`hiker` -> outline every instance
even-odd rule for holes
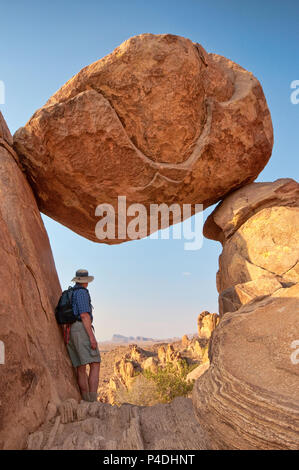
[[[88,288],[88,283],[93,281],[95,277],[89,276],[87,270],[81,269],[76,271],[76,275],[71,281],[76,283],[72,290],[72,305],[73,313],[77,320],[69,326],[67,341],[67,349],[72,363],[76,370],[77,379],[83,400],[88,401],[97,401],[97,393],[99,381],[100,366],[101,358],[94,332],[91,300]],[[89,377],[87,374],[86,367],[87,363],[89,366]]]

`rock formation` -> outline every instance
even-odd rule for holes
[[[191,352],[191,357],[195,359],[197,359],[201,361],[201,363],[204,363],[208,361],[208,350],[209,340],[206,338],[193,338],[190,342],[187,349],[190,354]]]
[[[299,258],[299,184],[292,180],[288,179],[269,183],[252,184],[237,191],[226,198],[215,210],[206,222],[205,235],[223,242],[218,281],[222,319],[212,335],[209,351],[210,367],[196,382],[193,393],[193,401],[196,413],[212,444],[212,448],[221,449],[299,449],[299,378],[298,357],[299,324],[298,320],[299,302],[298,264]]]
[[[298,449],[299,443],[299,372],[298,363],[292,362],[292,356],[296,351],[292,348],[299,337],[298,312],[299,308],[299,283],[289,288],[282,288],[270,296],[254,300],[232,313],[226,313],[214,333],[210,348],[210,367],[195,384],[193,391],[193,400],[195,411],[202,426],[208,435],[214,449]]]
[[[219,311],[221,315],[227,311],[235,311],[242,305],[261,295],[268,295],[280,288],[290,286],[299,281],[299,184],[291,179],[280,179],[273,183],[254,183],[244,187],[228,196],[214,211],[208,218],[204,227],[204,236],[220,241],[223,245],[223,250],[219,260],[219,271],[217,275],[217,286],[219,294]]]
[[[125,355],[115,362],[113,374],[109,381],[109,387],[107,397],[110,404],[115,404],[115,397],[118,390],[123,388],[128,389],[130,388],[137,374],[141,372],[143,368],[143,364],[148,358],[148,356],[144,350],[140,348],[135,344],[131,344],[129,347],[129,351],[124,354]]]
[[[193,370],[189,373],[187,375],[186,380],[188,381],[197,380],[202,374],[208,370],[210,364],[208,358],[206,361],[198,366]]]
[[[116,404],[127,403],[145,405],[145,402],[152,404],[159,402],[159,397],[155,385],[146,378],[142,372],[149,371],[155,374],[170,364],[173,366],[175,371],[182,372],[184,368],[194,364],[207,364],[204,370],[208,367],[208,338],[191,338],[188,342],[188,346],[184,347],[180,341],[162,345],[156,344],[146,349],[143,349],[135,344],[131,344],[121,357],[117,357],[114,363],[113,372],[109,377],[108,387],[106,381],[101,383],[98,392],[100,401],[104,403]],[[151,392],[153,396],[150,397]]]
[[[115,364],[114,369],[114,374],[118,377],[119,377],[121,381],[125,386],[129,386],[130,383],[135,374],[135,369],[133,361],[130,360],[125,358],[123,358]]]
[[[160,345],[162,346],[159,346],[157,353],[159,362],[163,364],[166,362],[166,347],[164,345]]]
[[[201,338],[205,338],[209,339],[210,338],[213,331],[216,327],[219,322],[219,318],[218,314],[214,313],[212,313],[212,314],[207,311],[203,311],[198,317],[197,323],[198,329],[198,336]]]
[[[271,155],[273,140],[271,119],[260,83],[252,74],[230,60],[214,54],[208,54],[200,45],[182,37],[166,34],[159,35],[143,34],[126,40],[110,54],[83,69],[50,98],[14,136],[14,145],[34,191],[41,211],[85,237],[98,242],[118,243],[134,236],[134,222],[130,236],[121,233],[117,240],[109,239],[99,240],[94,231],[100,215],[95,215],[96,206],[103,203],[110,203],[118,214],[118,196],[126,196],[127,204],[140,203],[146,206],[148,217],[150,203],[202,204],[206,207],[216,202],[233,189],[253,181],[263,168]],[[162,228],[181,219],[180,214],[173,217],[170,213],[170,221],[163,221]],[[144,236],[162,225],[150,227],[149,223],[143,234],[137,233],[136,237]],[[137,214],[128,214],[127,223]]]
[[[53,404],[70,397],[79,398],[70,362],[67,355],[61,334],[55,320],[53,310],[61,293],[48,238],[30,186],[18,165],[18,159],[12,147],[12,138],[0,112],[0,185],[1,191],[0,208],[1,243],[0,247],[1,269],[1,286],[0,339],[5,345],[5,363],[0,365],[0,449],[10,449],[23,448],[27,435],[43,423]]]
[[[90,450],[143,450],[168,449],[178,450],[207,449],[209,445],[199,424],[195,417],[191,400],[187,398],[176,398],[172,403],[165,405],[156,405],[148,407],[139,407],[127,404],[120,407],[112,406],[108,404],[83,402],[79,404],[74,400],[68,400],[61,405],[52,419],[44,424],[37,432],[31,434],[28,439],[28,449],[33,450],[45,449],[60,450],[71,450],[75,449]]]
[[[190,341],[188,335],[184,334],[186,335],[183,335],[182,339],[181,343],[182,341],[182,346],[183,348],[187,348],[189,344]]]

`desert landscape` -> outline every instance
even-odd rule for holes
[[[271,117],[261,84],[253,74],[229,59],[207,51],[200,45],[180,35],[146,33],[129,38],[108,55],[81,70],[64,85],[12,136],[4,119],[0,113],[0,202],[2,295],[0,322],[1,339],[6,346],[6,362],[0,366],[0,449],[59,450],[126,449],[293,450],[299,447],[299,366],[292,358],[294,340],[299,339],[299,184],[292,178],[282,178],[272,182],[254,182],[270,158],[273,145],[273,131]],[[130,243],[130,238],[99,240],[94,233],[97,220],[94,209],[101,202],[108,202],[117,211],[118,194],[126,195],[128,203],[152,204],[203,204],[204,209],[218,202],[203,228],[204,237],[222,244],[216,281],[219,298],[219,312],[202,312],[194,322],[195,334],[164,340],[115,336],[113,342],[100,343],[102,362],[97,402],[90,403],[81,399],[75,375],[65,348],[61,331],[55,320],[54,312],[61,290],[48,236],[40,213],[45,214],[82,236],[97,243]]]
[[[185,335],[179,340],[172,339],[156,342],[151,339],[140,338],[139,343],[125,344],[115,347],[115,342],[119,342],[120,338],[113,342],[99,343],[102,358],[100,380],[98,392],[99,401],[119,406],[124,403],[129,403],[142,406],[150,406],[158,403],[169,402],[177,396],[187,396],[191,398],[194,381],[209,367],[208,348],[209,340],[219,320],[218,314],[205,311],[199,315],[197,320],[198,332],[190,335]]]

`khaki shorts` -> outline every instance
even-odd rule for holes
[[[101,362],[101,358],[98,346],[94,351],[91,347],[89,337],[84,326],[82,322],[77,321],[71,325],[69,342],[67,345],[67,349],[72,363],[74,367],[89,364],[95,362]]]

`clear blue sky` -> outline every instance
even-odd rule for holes
[[[83,0],[37,1],[0,1],[1,12],[0,41],[1,54],[0,79],[6,84],[6,102],[0,108],[12,132],[25,123],[37,108],[41,107],[51,95],[84,66],[101,58],[131,36],[147,32],[156,34],[169,33],[180,35],[202,44],[205,49],[228,57],[254,73],[261,82],[272,114],[275,137],[272,159],[257,180],[270,181],[282,177],[298,178],[299,171],[298,148],[299,105],[290,104],[291,82],[299,79],[299,2],[295,0],[266,0],[236,1],[214,0],[210,2],[200,0],[102,1]],[[177,336],[196,331],[196,316],[203,310],[217,311],[217,295],[215,281],[221,245],[206,239],[200,251],[183,251],[183,241],[146,239],[117,246],[96,244],[82,238],[47,217],[43,217],[48,231],[60,280],[63,287],[67,286],[76,268],[85,268],[95,275],[95,280],[90,286],[96,317],[95,323],[98,340],[109,339],[113,333],[160,337]]]

